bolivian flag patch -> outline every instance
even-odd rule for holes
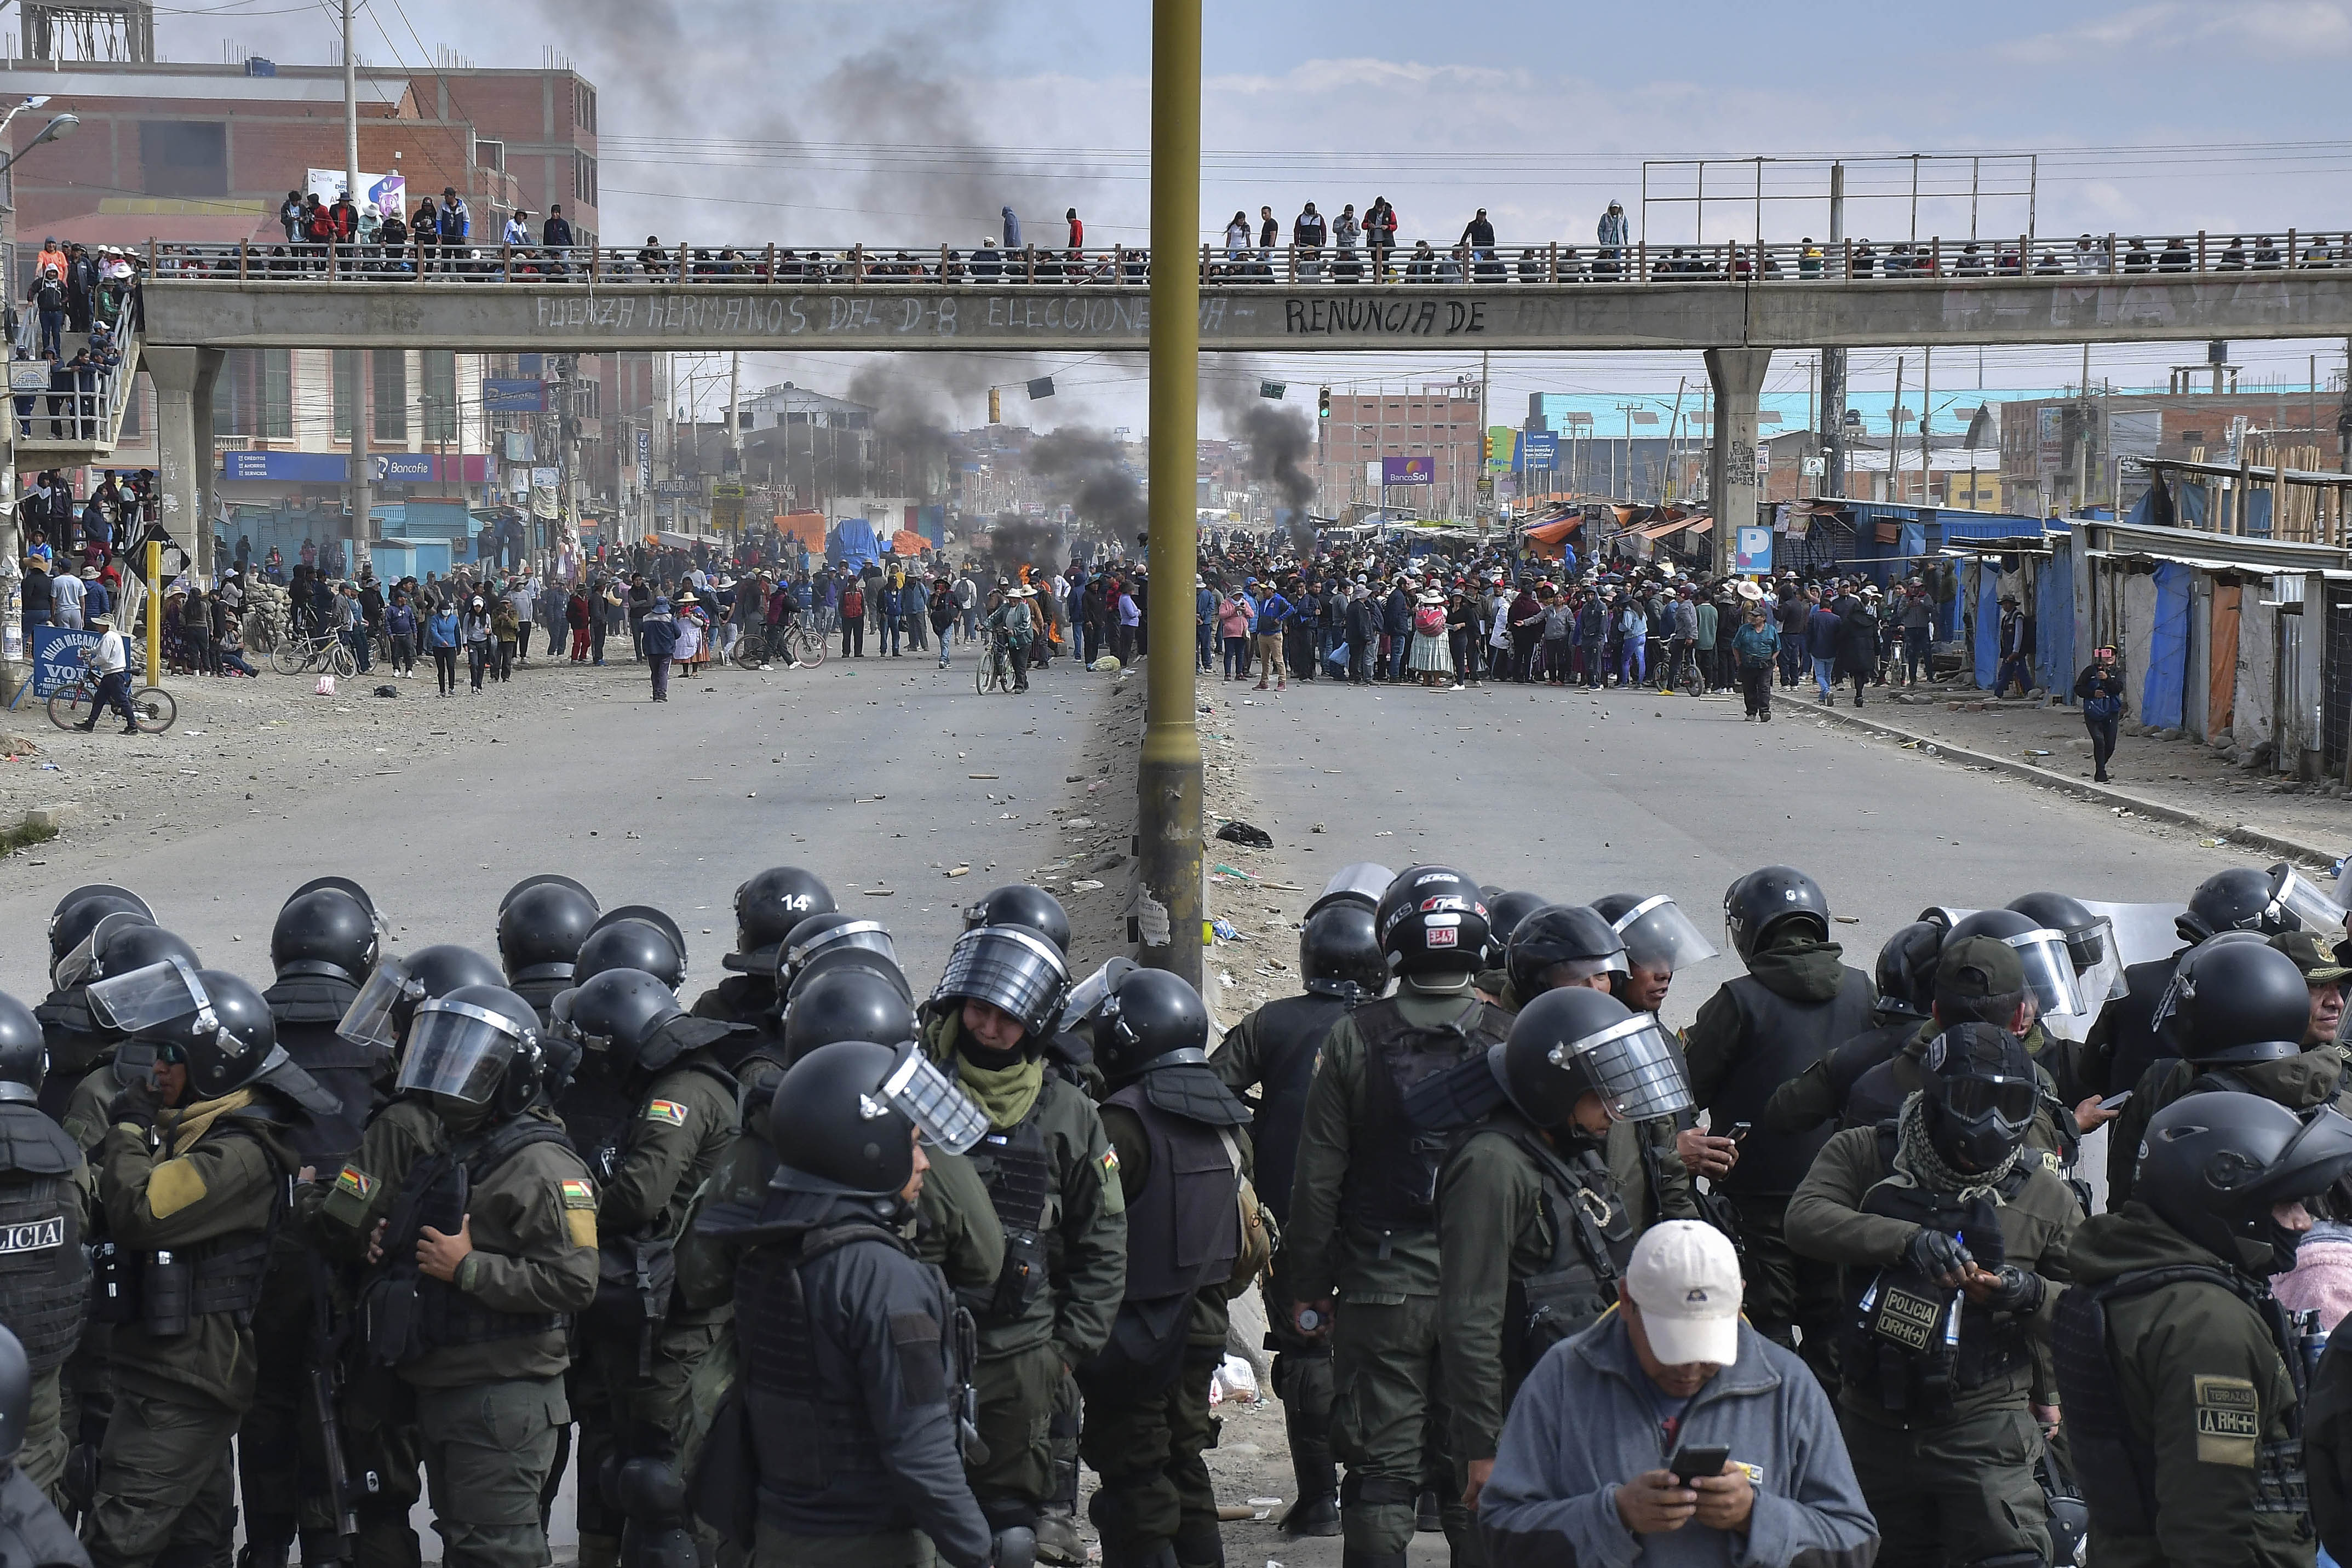
[[[346,1164],[336,1176],[335,1186],[338,1191],[364,1202],[371,1197],[375,1185],[375,1179],[355,1166]]]
[[[566,1179],[562,1182],[562,1207],[569,1209],[593,1209],[597,1206],[592,1184],[585,1179]]]
[[[684,1103],[667,1100],[655,1099],[648,1103],[646,1119],[682,1127],[687,1121],[689,1108]]]
[[[1115,1147],[1106,1150],[1101,1159],[1103,1173],[1106,1178],[1116,1177],[1119,1171],[1119,1163]]]

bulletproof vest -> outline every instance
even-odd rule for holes
[[[766,976],[735,974],[728,976],[698,996],[690,1009],[696,1017],[760,1027],[766,1021],[765,1015],[777,1005],[778,998],[773,980]]]
[[[1507,1033],[1511,1015],[1475,998],[1466,1000],[1448,1024],[1423,1027],[1408,1023],[1393,998],[1358,1007],[1351,1017],[1365,1049],[1363,1123],[1355,1132],[1339,1201],[1339,1216],[1349,1224],[1370,1231],[1425,1230],[1433,1224],[1436,1178],[1452,1140],[1445,1134],[1415,1132],[1404,1111],[1404,1096],[1417,1082],[1481,1054]]]
[[[1872,1126],[1899,1113],[1899,1095],[1894,1103],[1885,1103],[1882,1085],[1885,1068],[1917,1032],[1925,1019],[1905,1019],[1866,1030],[1838,1046],[1828,1060],[1831,1082],[1840,1108],[1841,1126]]]
[[[2169,1029],[2160,1035],[2154,1026],[2155,1014],[2176,973],[2180,955],[2127,966],[2123,975],[2126,994],[2112,1002],[2106,1018],[2109,1066],[2106,1091],[2116,1092],[2133,1088],[2148,1067],[2161,1058],[2180,1056],[2179,1042]]]
[[[357,994],[356,986],[323,976],[304,975],[283,977],[263,994],[277,1023],[278,1039],[291,1059],[340,1103],[333,1113],[299,1111],[289,1125],[290,1139],[305,1164],[320,1170],[338,1168],[356,1150],[374,1102],[373,1082],[384,1064],[377,1048],[340,1036],[335,1030]]]
[[[1261,1097],[1251,1132],[1255,1162],[1255,1185],[1261,1189],[1263,1202],[1280,1222],[1286,1223],[1306,1102],[1320,1048],[1332,1025],[1350,1010],[1348,1003],[1340,998],[1309,995],[1273,1001],[1258,1010],[1255,1029],[1260,1052]]]
[[[1115,1093],[1107,1103],[1124,1108],[1139,1118],[1150,1149],[1150,1177],[1141,1192],[1127,1197],[1128,1260],[1124,1298],[1129,1301],[1150,1301],[1190,1292],[1229,1277],[1242,1243],[1236,1201],[1241,1178],[1236,1153],[1219,1128],[1164,1107],[1150,1092],[1151,1073]]]
[[[1543,1211],[1553,1238],[1552,1254],[1539,1273],[1510,1281],[1506,1322],[1517,1343],[1506,1346],[1507,1364],[1522,1378],[1553,1343],[1580,1333],[1599,1320],[1615,1301],[1615,1282],[1630,1257],[1636,1236],[1634,1223],[1601,1154],[1589,1145],[1568,1156],[1548,1145],[1533,1128],[1510,1116],[1497,1123],[1532,1164],[1540,1185]]]
[[[79,1342],[88,1293],[89,1274],[72,1178],[82,1159],[79,1150],[62,1129],[30,1103],[0,1102],[0,1320],[17,1334],[36,1376],[62,1364]]]
[[[1950,1416],[1955,1396],[2011,1375],[2026,1363],[2029,1352],[2026,1328],[2013,1317],[2000,1317],[1905,1266],[1878,1270],[1852,1307],[1839,1361],[1847,1386],[1896,1418],[1933,1422]],[[1895,1122],[1877,1128],[1880,1177],[1864,1197],[1861,1211],[1961,1236],[1979,1266],[1997,1271],[2006,1260],[1997,1207],[1985,1197],[1968,1200],[1890,1180],[1899,1140]],[[2022,1160],[1998,1186],[2003,1199],[2013,1198],[2031,1177]]]
[[[2284,1441],[2263,1442],[2263,1417],[2257,1402],[2240,1411],[2199,1405],[2199,1435],[2255,1440],[2256,1451],[2255,1513],[2308,1513],[2307,1485],[2302,1438],[2302,1412],[2305,1385],[2303,1353],[2284,1311],[2265,1288],[2215,1267],[2182,1263],[2131,1272],[2095,1284],[2074,1284],[2061,1296],[2053,1316],[2053,1352],[2076,1478],[2096,1529],[2134,1535],[2153,1535],[2158,1511],[2154,1487],[2156,1458],[2149,1434],[2134,1427],[2114,1366],[2106,1311],[2109,1303],[2189,1281],[2218,1285],[2239,1297],[2263,1320],[2293,1382],[2297,1403],[2286,1413],[2289,1436]]]
[[[578,1071],[555,1102],[555,1108],[574,1151],[592,1166],[598,1149],[608,1145],[638,1110],[638,1099],[605,1071]]]
[[[1764,1124],[1763,1108],[1778,1085],[1796,1076],[1873,1023],[1874,1007],[1868,977],[1846,967],[1836,997],[1822,1002],[1790,1001],[1750,976],[1740,976],[1724,986],[1739,1011],[1742,1032],[1729,1070],[1708,1106],[1711,1125],[1721,1130],[1741,1121],[1753,1124],[1737,1163],[1721,1186],[1733,1195],[1783,1197],[1795,1191],[1833,1130],[1826,1125],[1794,1135],[1771,1132]]]
[[[81,1563],[88,1560],[72,1528],[42,1491],[20,1468],[11,1467],[0,1485],[0,1568],[47,1568],[50,1565]]]
[[[1044,1217],[1055,1179],[1051,1155],[1037,1117],[1043,1093],[1025,1117],[1012,1129],[989,1132],[967,1153],[989,1194],[1005,1238],[1005,1257],[999,1277],[992,1287],[961,1287],[957,1293],[961,1303],[981,1322],[1019,1322],[1047,1286],[1049,1278],[1048,1239],[1044,1233]]]
[[[1899,1053],[1860,1075],[1845,1097],[1843,1124],[1845,1127],[1874,1126],[1897,1118],[1908,1095],[1918,1086],[1918,1071],[1916,1061],[1906,1066]]]
[[[78,1082],[106,1060],[121,1037],[100,1027],[89,1012],[84,987],[53,992],[34,1009],[37,1020],[41,1024],[50,1065],[38,1098],[39,1108],[53,1119],[62,1119]]]
[[[95,1258],[89,1315],[92,1321],[114,1324],[138,1323],[150,1338],[173,1338],[188,1333],[198,1317],[231,1315],[241,1329],[249,1326],[261,1295],[287,1197],[283,1180],[274,1183],[268,1216],[261,1228],[238,1229],[188,1246],[127,1254],[112,1243],[102,1244]],[[250,1107],[221,1117],[204,1137],[242,1136],[262,1141],[261,1125],[283,1129],[275,1114]]]
[[[852,1245],[882,1245],[911,1257],[911,1249],[897,1232],[868,1221],[850,1220],[803,1233],[795,1246],[773,1245],[749,1249],[737,1267],[736,1293],[745,1406],[762,1491],[825,1492],[852,1477],[887,1478],[881,1436],[875,1431],[853,1364],[844,1362],[827,1377],[803,1270],[832,1252]],[[910,1398],[919,1403],[926,1371],[944,1385],[950,1373],[943,1364],[935,1369],[908,1364],[904,1369]],[[940,1320],[952,1325],[958,1317],[935,1270],[927,1270],[939,1297]],[[958,1384],[968,1383],[971,1369],[969,1337],[958,1333]],[[827,1324],[833,1343],[845,1338],[838,1325]]]
[[[508,988],[531,1006],[543,1031],[552,1025],[551,1010],[554,998],[563,991],[572,988],[573,982],[568,977],[537,977],[512,982]]]
[[[362,1288],[361,1302],[370,1353],[385,1366],[397,1366],[441,1347],[533,1335],[564,1329],[567,1314],[516,1312],[496,1309],[420,1270],[415,1253],[424,1228],[455,1236],[462,1227],[471,1190],[521,1151],[536,1144],[566,1142],[563,1129],[538,1116],[525,1115],[416,1163],[408,1173],[385,1224],[382,1262]]]

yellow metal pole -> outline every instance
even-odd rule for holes
[[[1202,889],[1202,775],[1195,717],[1194,601],[1198,552],[1195,503],[1198,368],[1202,14],[1200,0],[1153,0],[1149,479],[1150,656],[1147,661],[1146,727],[1139,770],[1139,960],[1200,985],[1205,930]]]
[[[146,585],[148,601],[146,610],[146,685],[155,685],[161,683],[162,604],[160,580],[162,542],[151,540],[146,549]]]

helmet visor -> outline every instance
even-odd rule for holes
[[[965,932],[953,947],[935,998],[961,998],[984,1001],[1022,1021],[1032,1037],[1042,1036],[1058,1017],[1066,985],[1066,969],[1059,951],[1043,937],[1021,926],[984,926]]]
[[[911,1041],[901,1048],[900,1059],[881,1087],[882,1098],[913,1122],[925,1144],[960,1155],[976,1145],[988,1129],[988,1116]]]
[[[1660,894],[1642,901],[1612,924],[1624,943],[1629,963],[1646,968],[1663,967],[1673,973],[1717,956],[1718,952],[1669,895]]]
[[[147,918],[128,911],[118,911],[102,917],[85,937],[53,966],[52,978],[55,988],[66,991],[104,975],[100,955],[106,943],[118,933],[131,926],[152,924]]]
[[[436,1000],[422,1003],[411,1026],[397,1082],[398,1089],[449,1095],[475,1104],[488,1103],[513,1057],[520,1040],[511,1021],[498,1014],[463,1002]]]
[[[2352,1122],[2330,1106],[2307,1113],[2304,1125],[2277,1157],[2244,1189],[2249,1201],[2276,1203],[2303,1199],[2324,1192],[2352,1169]]]
[[[1564,1068],[1581,1056],[1584,1069],[1614,1118],[1639,1121],[1679,1113],[1695,1103],[1684,1071],[1669,1036],[1652,1014],[1638,1013],[1597,1034],[1555,1045],[1547,1055],[1553,1066]]]
[[[390,1051],[400,1043],[393,1015],[397,1004],[423,996],[423,987],[412,979],[407,967],[399,957],[380,958],[336,1028],[340,1037]]]
[[[2019,956],[2027,985],[2037,999],[2040,1013],[2045,1017],[2075,1016],[2086,1012],[2064,933],[2046,928],[2038,928],[2004,940]]]
[[[111,978],[93,982],[85,992],[93,1015],[100,1024],[128,1034],[208,1010],[209,998],[194,969],[175,954],[160,961]]]
[[[2273,913],[2291,916],[2302,930],[2322,932],[2343,928],[2347,912],[2314,883],[2283,862],[2272,872],[2275,889],[2272,907]]]
[[[1361,901],[1369,907],[1377,905],[1396,874],[1391,869],[1375,862],[1356,862],[1344,867],[1328,881],[1309,911],[1339,899],[1350,898]]]
[[[895,945],[886,926],[877,921],[858,920],[830,927],[784,952],[783,972],[793,976],[818,954],[850,948],[870,950],[897,964]]]
[[[1072,988],[1064,1006],[1058,1028],[1064,1030],[1074,1030],[1099,1011],[1122,979],[1139,967],[1131,959],[1118,956],[1108,960],[1096,972]]]

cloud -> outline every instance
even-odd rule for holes
[[[2338,56],[2352,51],[2352,4],[2345,0],[2245,0],[2222,9],[2164,0],[2160,3],[2135,6],[2058,30],[2035,35],[2001,46],[1996,53],[2015,63],[2042,67],[2110,61],[2119,51],[2224,48],[2256,56],[2273,56],[2283,48],[2303,56]]]

